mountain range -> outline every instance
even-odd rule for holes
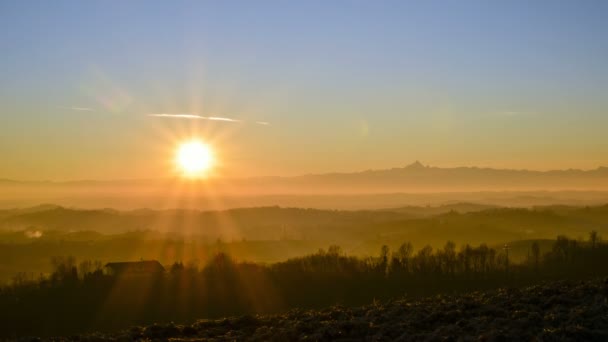
[[[314,186],[303,191],[315,193],[336,190],[359,193],[374,190],[409,192],[416,190],[436,190],[447,189],[463,191],[530,189],[538,190],[561,189],[608,190],[608,167],[600,167],[590,170],[573,169],[544,171],[469,167],[460,167],[446,168],[427,166],[417,161],[405,167],[355,172],[339,172],[285,177],[277,176],[234,178],[214,178],[190,181],[205,186],[220,186],[227,184],[252,187],[259,186]],[[93,180],[85,180],[58,182],[48,181],[25,181],[0,179],[0,185],[79,186],[114,185],[143,186],[164,185],[181,181],[174,178],[168,179]]]
[[[235,207],[268,205],[309,206],[300,200],[306,197],[316,197],[309,201],[313,207],[335,208],[377,208],[413,204],[444,203],[448,201],[472,201],[481,202],[479,198],[453,196],[439,201],[384,201],[382,205],[375,205],[373,196],[386,196],[390,194],[408,194],[417,196],[432,194],[478,193],[487,192],[497,193],[512,192],[527,196],[533,193],[535,197],[547,196],[546,192],[581,192],[598,194],[608,190],[608,167],[600,167],[590,170],[579,170],[575,169],[542,171],[464,167],[446,168],[427,166],[417,161],[405,167],[347,173],[312,174],[288,177],[273,177],[186,179],[177,178],[124,180],[85,180],[64,182],[0,180],[0,207],[21,206],[30,206],[42,203],[53,203],[75,206],[85,202],[90,207],[147,207],[200,208],[217,209]],[[340,201],[347,202],[346,195],[350,204],[353,196],[370,196],[359,205],[349,206],[341,205]],[[560,201],[549,200],[541,202],[547,204],[564,203]],[[580,196],[570,196],[570,200],[580,203]],[[320,204],[333,195],[330,205]],[[286,200],[285,196],[300,198],[296,201]],[[592,203],[600,203],[606,200],[605,195],[599,200]],[[481,201],[485,203],[496,203],[491,201]],[[531,204],[541,204],[533,200]]]

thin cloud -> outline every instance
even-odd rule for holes
[[[208,117],[192,114],[171,114],[160,113],[156,114],[148,114],[148,116],[155,117],[173,118],[182,119],[206,120],[214,121],[235,122],[240,122],[240,120],[233,119],[224,117]]]
[[[218,117],[207,117],[208,120],[218,121],[235,122],[241,122],[241,120],[231,119],[232,118]]]
[[[245,121],[236,119],[224,117],[220,117],[210,116],[209,117],[193,114],[184,113],[182,114],[157,113],[156,113],[152,114],[148,114],[149,117],[155,117],[181,119],[201,120],[218,121],[236,123],[240,123]],[[254,123],[261,125],[269,125],[269,123],[264,121],[257,121]]]
[[[177,118],[196,119],[207,119],[206,117],[198,116],[200,115],[186,114],[148,114],[148,116],[155,117],[160,117]]]

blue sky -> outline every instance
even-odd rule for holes
[[[557,168],[590,168],[608,164],[608,140],[605,136],[608,104],[608,3],[604,1],[319,1],[293,2],[280,1],[173,1],[3,1],[0,5],[0,75],[0,151],[5,157],[0,162],[1,178],[54,179],[163,177],[170,173],[166,167],[175,141],[191,134],[215,144],[227,175],[293,174],[402,166],[416,159],[438,166],[471,165],[538,169]],[[268,127],[212,122],[167,122],[145,116],[150,113],[187,113],[271,122]]]

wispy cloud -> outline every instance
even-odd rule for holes
[[[156,114],[148,114],[148,116],[157,117],[173,118],[182,119],[205,120],[216,121],[233,122],[237,123],[242,121],[240,120],[224,117],[208,117],[192,114],[174,114],[158,113]]]
[[[241,120],[225,117],[220,117],[210,116],[208,117],[194,114],[186,113],[179,114],[159,113],[152,114],[148,114],[148,116],[153,117],[171,118],[180,119],[202,120],[217,121],[237,123],[245,122]],[[269,122],[259,121],[254,122],[260,125],[269,125]]]
[[[231,119],[232,118],[218,117],[207,117],[208,120],[217,121],[234,122],[242,122],[241,120]]]
[[[162,117],[177,118],[196,119],[207,119],[203,117],[198,115],[188,114],[148,114],[148,116],[155,117]]]

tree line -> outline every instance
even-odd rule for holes
[[[527,258],[522,262],[514,263],[509,258],[509,246],[494,248],[485,244],[456,246],[452,241],[437,249],[427,246],[417,250],[408,241],[392,251],[385,245],[377,255],[365,258],[346,255],[337,244],[309,255],[271,264],[260,264],[236,261],[227,254],[219,253],[201,267],[194,263],[177,261],[167,267],[166,273],[145,275],[107,275],[101,262],[85,260],[79,263],[72,257],[56,257],[51,260],[53,271],[49,276],[31,277],[24,273],[18,274],[11,285],[0,288],[0,336],[9,337],[29,335],[62,335],[94,330],[107,330],[125,328],[132,325],[170,322],[189,322],[195,319],[261,313],[271,313],[296,308],[319,308],[335,304],[360,305],[401,296],[413,297],[494,288],[502,286],[521,286],[544,280],[581,278],[608,274],[608,246],[595,231],[584,241],[558,236],[548,252],[542,254],[538,241],[531,243]]]

